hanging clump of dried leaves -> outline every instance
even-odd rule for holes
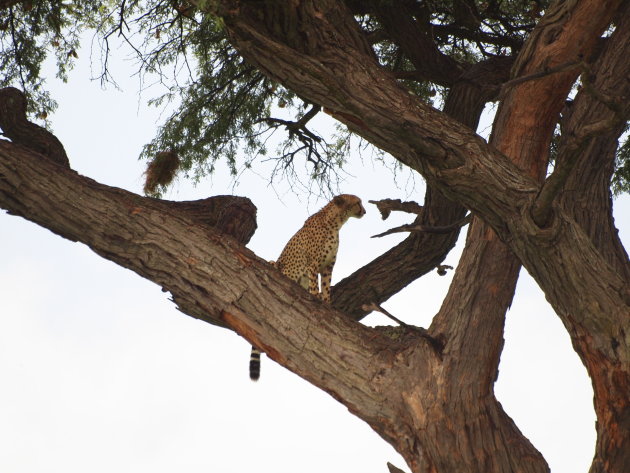
[[[180,159],[176,152],[172,151],[165,151],[157,154],[153,160],[148,165],[144,174],[146,178],[144,186],[144,194],[155,197],[160,197],[162,191],[172,182],[180,165]]]

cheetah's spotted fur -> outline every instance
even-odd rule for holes
[[[307,219],[303,226],[289,241],[283,250],[275,265],[284,275],[297,282],[312,294],[316,295],[326,302],[330,302],[330,287],[332,271],[335,263],[339,242],[339,230],[350,217],[360,218],[366,213],[360,199],[356,196],[348,194],[343,194],[335,197],[318,212]],[[258,379],[260,371],[260,352],[253,346],[250,361],[250,377],[253,381]],[[318,277],[321,273],[321,292],[319,286]]]

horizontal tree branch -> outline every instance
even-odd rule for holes
[[[382,233],[373,236],[370,238],[379,238],[390,234],[402,232],[421,232],[441,234],[448,233],[458,230],[463,226],[467,224],[471,221],[472,216],[470,214],[461,220],[452,224],[444,226],[436,226],[434,227],[412,223],[399,226],[388,230]]]
[[[139,196],[121,189],[105,186],[24,148],[0,140],[0,207],[22,216],[68,239],[84,243],[99,255],[135,272],[159,285],[171,294],[179,309],[192,317],[231,328],[276,361],[332,395],[386,437],[409,437],[413,433],[395,419],[399,416],[393,388],[396,383],[391,357],[396,351],[395,344],[374,330],[351,320],[307,292],[232,238],[194,221],[184,214],[170,211],[157,200]],[[426,363],[432,358],[430,345],[419,338]]]

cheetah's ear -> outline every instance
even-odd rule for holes
[[[333,198],[333,200],[334,204],[339,207],[343,207],[344,206],[346,202],[344,196],[342,195],[338,195]]]

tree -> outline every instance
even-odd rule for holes
[[[0,142],[0,201],[2,207],[72,240],[84,242],[101,255],[163,286],[184,313],[234,330],[278,362],[335,397],[399,451],[413,471],[548,471],[545,461],[505,413],[492,392],[502,345],[503,326],[521,265],[534,277],[568,331],[594,385],[598,439],[591,472],[624,472],[630,468],[630,345],[626,331],[630,312],[630,265],[611,218],[610,177],[626,166],[615,150],[628,118],[628,41],[630,16],[627,3],[585,1],[503,7],[495,2],[351,2],[214,2],[119,4],[116,18],[78,5],[52,26],[86,14],[92,25],[100,14],[111,32],[125,33],[127,15],[137,14],[146,37],[176,49],[191,44],[203,78],[185,91],[182,110],[146,149],[148,155],[171,148],[181,154],[183,170],[190,169],[210,149],[233,161],[240,132],[250,150],[261,145],[257,125],[282,126],[289,131],[289,144],[304,149],[316,176],[333,167],[337,155],[306,127],[311,116],[321,110],[425,178],[429,189],[415,223],[419,228],[455,226],[469,210],[473,216],[465,248],[447,297],[426,332],[404,328],[394,337],[355,322],[366,314],[365,304],[379,304],[441,262],[455,242],[456,233],[413,232],[406,240],[334,287],[332,309],[316,301],[242,246],[255,229],[251,204],[238,198],[214,198],[204,202],[172,203],[145,198],[104,186],[71,172],[59,140],[25,119],[26,101],[17,89],[2,90],[0,125],[12,142]],[[32,51],[15,49],[12,63],[23,88],[39,94],[40,84],[31,85],[24,64],[35,72],[37,43],[32,42]],[[34,24],[43,13],[37,5],[4,2],[14,40],[19,33],[17,9]],[[489,144],[472,132],[487,101],[499,101]],[[269,102],[275,100],[303,102],[296,122],[280,121],[269,116]],[[148,71],[175,60],[167,46],[140,54]],[[423,101],[437,87],[444,89],[443,113]],[[210,135],[200,133],[204,110],[215,125]],[[164,14],[176,15],[171,23],[159,22]],[[283,156],[290,164],[297,154],[292,150]],[[579,91],[567,100],[579,77]],[[556,126],[562,130],[551,147]],[[550,156],[555,164],[546,177]]]

